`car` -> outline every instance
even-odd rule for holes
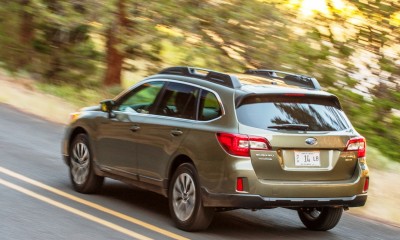
[[[68,167],[73,188],[80,193],[94,193],[100,189],[106,176],[162,195],[168,198],[171,217],[178,228],[188,231],[204,230],[210,225],[215,212],[239,209],[268,209],[280,207],[296,211],[302,223],[310,230],[326,231],[335,227],[341,218],[343,210],[365,205],[369,184],[369,172],[366,160],[366,140],[354,128],[345,114],[337,97],[332,94],[322,90],[317,80],[313,77],[273,70],[255,69],[239,74],[224,73],[200,68],[180,66],[164,69],[157,74],[146,78],[120,94],[112,100],[104,100],[98,106],[88,107],[71,114],[71,120],[65,131],[62,148],[64,160]]]

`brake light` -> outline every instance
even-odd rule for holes
[[[364,137],[355,137],[357,138],[352,138],[348,141],[345,152],[346,151],[357,151],[358,153],[358,158],[360,158],[365,157],[366,153],[366,141]]]
[[[243,135],[239,134],[221,133],[217,133],[217,138],[222,147],[229,153],[233,155],[240,156],[250,156],[250,149],[257,150],[270,150],[270,145],[267,139],[263,138],[263,137]]]

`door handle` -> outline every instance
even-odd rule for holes
[[[183,134],[183,131],[182,131],[178,129],[173,129],[175,130],[171,130],[171,134],[174,136],[179,136]]]
[[[136,131],[140,130],[140,126],[138,125],[134,125],[129,129],[133,132],[137,132]]]

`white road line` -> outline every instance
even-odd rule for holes
[[[86,200],[75,196],[71,194],[62,191],[50,186],[44,184],[35,180],[29,178],[17,173],[2,167],[0,167],[0,172],[23,181],[35,186],[41,188],[58,195],[67,198],[71,200],[98,210],[127,221],[148,229],[173,239],[182,240],[188,240],[188,238],[181,236],[158,227],[140,220],[121,213]]]
[[[82,217],[112,229],[119,232],[127,235],[136,239],[145,240],[150,240],[152,239],[145,236],[107,221],[69,206],[51,199],[42,195],[36,193],[27,189],[14,184],[4,180],[0,178],[0,184],[17,191],[47,203],[54,206]]]

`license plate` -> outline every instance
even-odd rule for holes
[[[306,166],[312,166],[312,167],[316,166],[320,166],[320,152],[318,151],[314,151],[308,152],[300,151],[302,152],[295,151],[295,166],[301,166],[299,167]]]

